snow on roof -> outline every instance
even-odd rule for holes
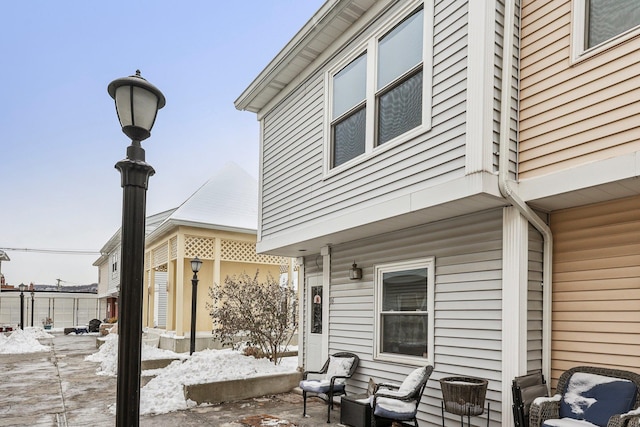
[[[235,163],[231,162],[213,176],[184,202],[164,221],[163,225],[169,222],[176,223],[182,223],[205,224],[215,228],[246,230],[255,231],[257,227],[258,215],[258,190],[257,181],[244,170]]]

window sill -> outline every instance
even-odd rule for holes
[[[385,353],[379,353],[374,356],[374,360],[378,361],[391,362],[404,365],[421,366],[425,366],[433,363],[428,358],[424,358],[412,356],[405,356],[397,354]]]

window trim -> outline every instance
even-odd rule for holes
[[[435,319],[434,312],[435,305],[434,301],[435,293],[435,257],[427,257],[417,259],[380,264],[374,266],[374,339],[373,358],[376,360],[420,366],[427,364],[434,365],[434,351],[435,347],[434,342]],[[385,353],[381,351],[382,340],[380,335],[381,329],[381,318],[383,298],[382,285],[383,274],[389,272],[417,269],[420,268],[427,268],[427,358],[389,353]]]
[[[571,44],[570,48],[571,54],[570,61],[572,64],[577,63],[600,54],[610,49],[615,46],[623,43],[640,34],[640,24],[625,31],[600,44],[588,49],[584,49],[586,36],[586,8],[587,0],[572,0],[571,27]]]
[[[433,33],[434,9],[433,0],[410,0],[400,8],[384,20],[383,24],[363,40],[352,47],[334,63],[329,68],[324,75],[325,98],[324,107],[324,128],[323,179],[329,178],[353,167],[396,146],[423,134],[431,129],[433,58]],[[380,145],[376,145],[377,107],[377,94],[381,91],[376,89],[377,73],[378,41],[420,7],[423,7],[423,45],[422,66],[423,74],[422,97],[422,124]],[[354,60],[364,53],[367,53],[366,78],[366,100],[360,106],[364,104],[366,108],[365,152],[333,168],[333,150],[332,123],[336,121],[332,118],[333,90],[333,77]]]

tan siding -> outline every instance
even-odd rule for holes
[[[636,37],[591,58],[572,64],[570,58],[571,32],[571,1],[538,2],[531,0],[525,0],[523,4],[522,37],[519,168],[520,178],[525,179],[570,168],[587,163],[630,153],[640,150],[640,104],[636,101],[640,95],[640,37]]]
[[[640,372],[640,272],[640,197],[633,197],[600,204],[561,211],[551,214],[551,226],[554,237],[552,356],[552,376],[555,382],[564,369],[580,364],[601,365]]]

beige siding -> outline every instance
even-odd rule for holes
[[[640,372],[640,196],[605,203],[561,211],[551,214],[551,226],[554,236],[552,356],[552,376],[554,383],[564,370],[580,364],[607,366]]]
[[[435,369],[421,403],[419,420],[441,425],[441,393],[438,378],[454,375],[468,375],[490,379],[487,399],[491,400],[491,419],[500,420],[501,359],[502,231],[502,209],[485,212],[383,235],[332,248],[329,334],[329,353],[340,351],[354,351],[361,359],[361,364],[355,376],[349,383],[352,392],[363,392],[370,377],[382,382],[401,382],[414,367],[373,360],[374,318],[374,267],[378,264],[435,256]],[[348,279],[348,269],[354,261],[363,269],[363,279],[356,281]],[[447,413],[447,423],[455,423],[459,419]]]
[[[588,59],[570,63],[571,26],[571,0],[561,0],[549,2],[524,0],[522,14],[521,91],[519,166],[520,178],[525,179],[570,168],[582,164],[622,155],[640,150],[640,104],[636,101],[640,96],[640,37],[636,37]]]

